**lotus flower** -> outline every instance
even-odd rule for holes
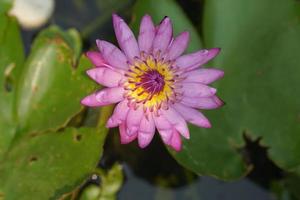
[[[223,71],[211,68],[205,69],[201,67],[220,52],[219,48],[200,50],[193,53],[182,55],[187,47],[189,40],[189,32],[182,32],[174,38],[170,17],[165,17],[158,26],[154,25],[150,16],[146,15],[142,18],[137,41],[127,24],[119,16],[113,14],[113,24],[116,36],[120,49],[111,43],[101,40],[96,41],[99,51],[87,51],[87,56],[95,67],[87,71],[88,76],[101,85],[107,87],[84,98],[81,102],[84,105],[92,107],[105,106],[111,104],[117,104],[112,115],[107,122],[106,127],[119,127],[121,143],[125,144],[137,139],[140,147],[144,148],[152,141],[156,128],[164,143],[179,152],[182,147],[182,137],[189,139],[190,135],[187,122],[203,128],[211,128],[210,121],[198,110],[213,109],[220,107],[223,103],[216,95],[216,89],[207,85],[224,76]]]

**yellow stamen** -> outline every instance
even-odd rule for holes
[[[170,70],[170,63],[162,60],[157,60],[151,56],[144,56],[145,60],[136,60],[134,64],[130,66],[130,70],[125,74],[128,78],[124,85],[127,92],[125,95],[130,102],[135,103],[142,105],[145,112],[148,110],[152,112],[163,107],[170,99],[174,95],[174,91],[173,91],[176,74],[174,74],[173,70]],[[162,84],[158,91],[158,85],[153,83],[150,87],[154,92],[145,87],[149,85],[149,82],[143,82],[142,78],[148,75],[147,73],[153,72],[153,71],[163,78],[163,86]]]

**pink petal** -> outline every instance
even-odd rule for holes
[[[190,54],[184,55],[176,59],[175,64],[180,68],[184,70],[191,70],[196,68],[206,63],[217,55],[220,51],[220,49],[218,48],[212,48],[214,49],[205,50],[201,50]]]
[[[216,96],[211,96],[213,97],[203,97],[197,98],[183,97],[182,101],[180,102],[187,106],[196,108],[201,109],[214,109],[219,107],[223,105],[224,104],[223,101]]]
[[[94,68],[87,71],[87,73],[89,76],[90,77],[98,83],[105,86],[110,87],[117,87],[121,85],[125,78],[123,75],[111,69],[104,67],[97,67],[99,68]]]
[[[141,22],[139,34],[138,38],[138,42],[140,51],[143,51],[149,54],[152,47],[152,43],[155,36],[155,27],[151,18],[149,15],[146,15],[142,18]]]
[[[189,122],[200,127],[207,128],[211,128],[211,125],[208,119],[200,112],[195,109],[189,107],[179,103],[177,103],[173,105],[174,109],[183,116],[184,119]]]
[[[119,129],[121,142],[122,144],[126,144],[132,142],[135,138],[136,140],[137,135],[137,131],[135,134],[131,135],[132,136],[127,135],[127,128],[125,123],[121,123],[123,124],[120,124]]]
[[[88,51],[86,54],[86,55],[90,60],[93,64],[94,66],[99,67],[105,65],[106,65],[104,58],[103,58],[99,52],[95,51]]]
[[[189,39],[189,33],[187,32],[182,32],[181,34],[176,37],[173,41],[170,46],[167,54],[167,58],[170,60],[176,59],[179,56],[184,52],[188,45]]]
[[[182,136],[188,139],[189,139],[190,135],[189,134],[189,130],[187,126],[186,122],[182,116],[175,110],[172,108],[170,106],[168,110],[162,110],[162,114],[170,123]]]
[[[205,84],[209,84],[223,77],[224,75],[224,71],[217,69],[210,68],[208,69],[200,69],[187,72],[183,75],[186,77],[183,82],[197,82]]]
[[[180,151],[182,147],[182,143],[180,135],[176,130],[174,130],[172,136],[171,140],[169,145],[176,151],[178,152]]]
[[[155,125],[158,130],[159,133],[164,143],[169,144],[170,138],[171,140],[172,132],[172,126],[170,122],[163,116],[162,115],[158,116],[152,115],[154,120]]]
[[[106,127],[109,128],[115,127],[120,125],[120,124],[125,122],[129,109],[128,105],[128,101],[124,100],[117,104],[117,105],[114,110],[113,115],[109,118],[107,122]]]
[[[160,50],[163,54],[169,45],[172,38],[172,27],[171,20],[167,17],[165,17],[159,26],[157,30],[157,32],[153,42],[153,52],[155,53]]]
[[[110,43],[105,41],[99,40],[96,41],[96,42],[101,54],[106,61],[112,66],[119,69],[127,70],[128,68],[127,59],[126,57],[117,47]]]
[[[115,33],[120,47],[128,58],[129,60],[133,61],[135,57],[139,56],[139,48],[137,42],[133,33],[126,23],[125,23],[123,19],[121,19],[118,15],[114,14],[113,15],[113,21]]]
[[[132,109],[129,110],[126,121],[127,129],[127,134],[130,136],[136,133],[139,129],[140,123],[142,119],[143,115],[144,117],[144,112],[142,106],[139,106],[136,110]]]
[[[138,143],[141,148],[144,148],[149,145],[149,144],[153,138],[153,137],[155,133],[155,125],[152,116],[150,115],[147,119],[144,115],[140,123],[140,125],[138,133]]]
[[[107,88],[103,89],[100,91],[92,94],[82,99],[81,104],[92,107],[98,106],[102,106],[116,103],[124,99],[123,98],[124,91],[123,87],[115,87],[113,88]]]
[[[183,83],[182,86],[182,91],[184,96],[193,97],[207,97],[215,95],[216,91],[216,89],[200,83]]]

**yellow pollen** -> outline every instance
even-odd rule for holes
[[[174,94],[173,87],[174,89],[174,80],[175,76],[174,72],[170,68],[170,64],[161,60],[155,60],[152,56],[148,56],[145,60],[136,60],[134,64],[130,66],[130,68],[126,75],[128,78],[124,85],[126,92],[125,96],[129,101],[131,103],[137,107],[138,106],[143,105],[144,111],[150,110],[150,112],[155,111],[163,107],[163,108],[167,106],[169,102],[172,98]]]

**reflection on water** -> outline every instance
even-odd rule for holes
[[[243,179],[239,181],[231,182],[230,183],[217,180],[210,177],[203,177],[199,178],[194,182],[188,185],[173,189],[160,187],[153,185],[138,177],[134,175],[134,174],[128,165],[124,165],[124,169],[127,179],[119,194],[119,198],[117,199],[124,200],[134,199],[153,200],[187,200],[232,200],[274,200],[275,198],[267,191],[263,189],[247,179]]]

